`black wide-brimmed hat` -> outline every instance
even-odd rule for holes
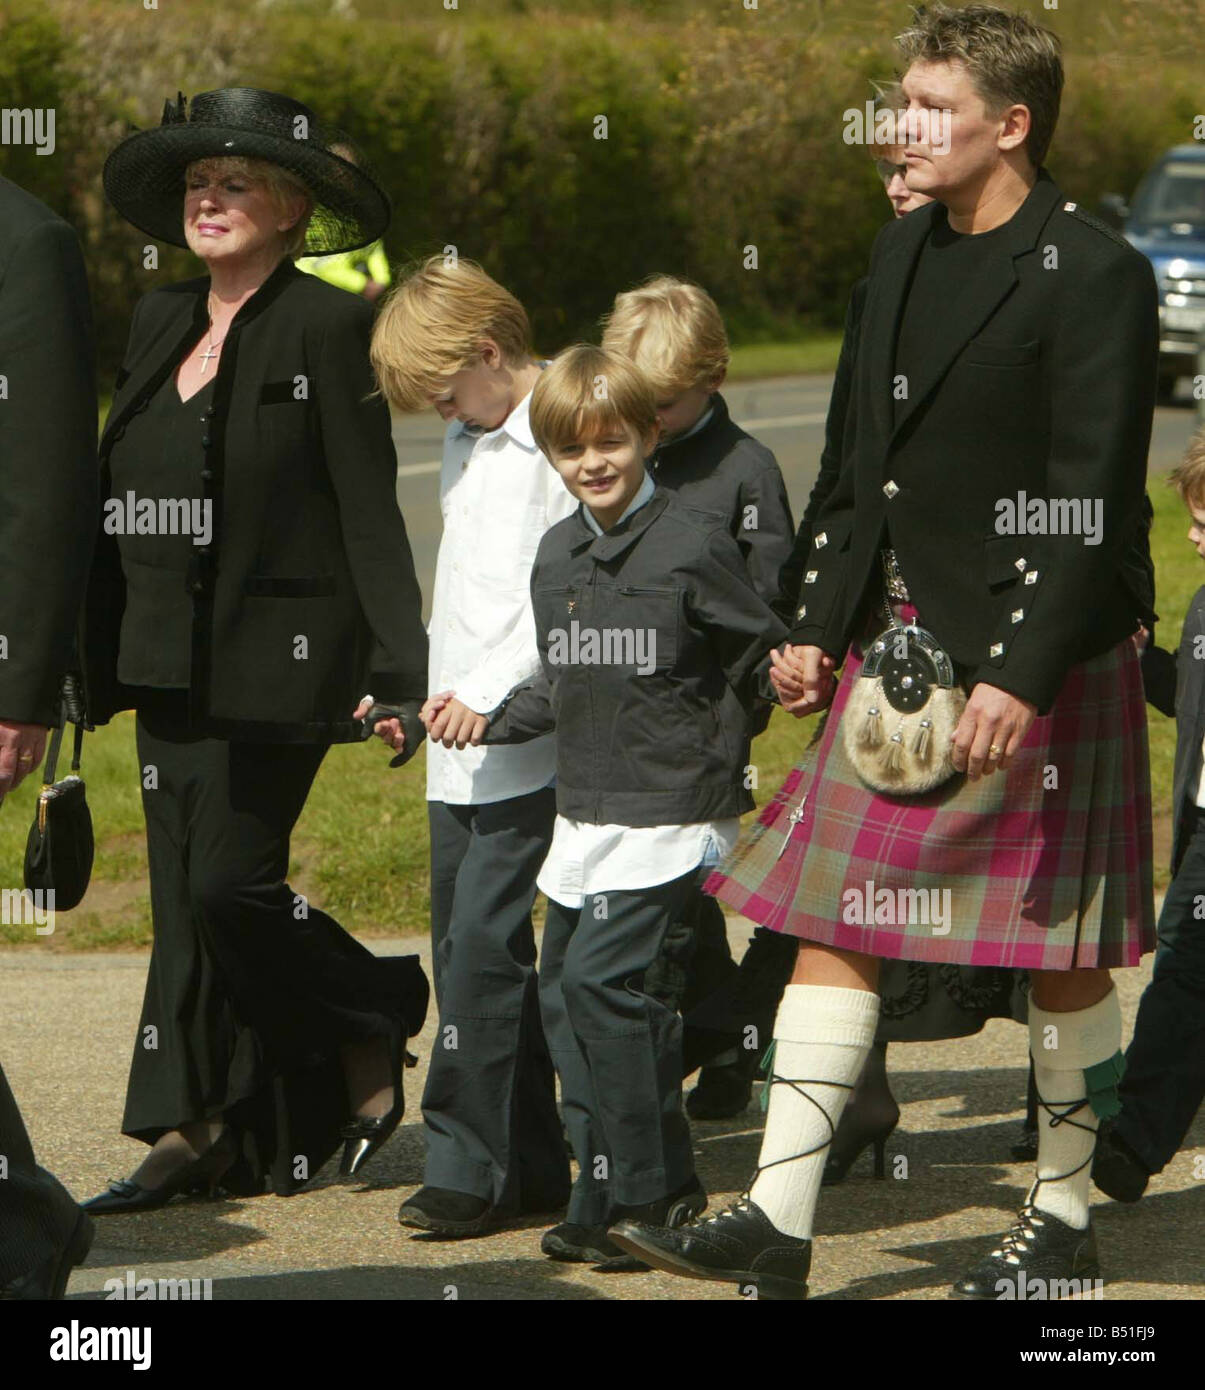
[[[375,242],[388,226],[391,209],[387,196],[364,165],[349,137],[321,123],[308,107],[286,96],[257,89],[236,87],[197,94],[189,103],[183,94],[166,102],[160,127],[133,132],[111,152],[103,169],[103,183],[108,200],[134,226],[158,240],[185,247],[184,222],[185,170],[190,163],[207,158],[240,157],[265,160],[295,175],[315,199],[303,254],[327,254],[355,249]]]

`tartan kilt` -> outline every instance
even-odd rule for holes
[[[852,644],[831,707],[796,767],[704,888],[738,913],[767,928],[845,950],[901,960],[1039,969],[1131,966],[1155,947],[1148,744],[1140,661],[1132,637],[1071,669],[1050,713],[1035,720],[1009,768],[971,782],[961,773],[930,792],[902,799],[874,792],[860,780],[844,751],[839,725],[862,662],[859,644]],[[805,796],[801,817],[792,828],[788,817]]]

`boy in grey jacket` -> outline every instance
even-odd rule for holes
[[[517,692],[491,720],[484,742],[519,742],[555,728],[557,735],[557,817],[551,850],[537,881],[549,899],[540,970],[540,1010],[561,1085],[563,1113],[579,1167],[566,1222],[545,1234],[541,1248],[551,1257],[621,1268],[641,1267],[608,1240],[607,1227],[636,1210],[673,1225],[707,1205],[694,1171],[687,1123],[681,1107],[681,1020],[643,986],[663,937],[706,871],[736,843],[740,813],[754,804],[745,783],[744,750],[749,704],[785,627],[753,589],[737,545],[718,520],[693,511],[656,486],[644,467],[658,433],[653,390],[626,358],[584,345],[556,358],[533,392],[531,423],[536,440],[582,506],[543,537],[531,576],[541,674]]]

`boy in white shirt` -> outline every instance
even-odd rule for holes
[[[529,319],[517,300],[473,263],[431,257],[388,298],[373,331],[372,358],[384,396],[402,412],[434,407],[448,424],[440,482],[443,523],[430,625],[429,698],[421,714],[428,729],[427,792],[430,831],[432,951],[440,1024],[423,1099],[428,1151],[423,1186],[399,1210],[401,1224],[450,1236],[479,1235],[510,1215],[558,1209],[569,1197],[568,1162],[555,1102],[554,1075],[540,1022],[531,913],[538,871],[550,845],[555,815],[555,746],[552,734],[517,747],[465,748],[513,687],[535,676],[540,664],[528,587],[532,563],[543,533],[577,505],[532,439],[527,410],[542,365],[532,357]]]

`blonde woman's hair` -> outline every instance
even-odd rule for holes
[[[537,445],[547,457],[580,439],[592,439],[611,429],[632,430],[642,439],[657,428],[656,397],[649,379],[627,356],[603,347],[582,343],[563,350],[542,373],[534,389],[530,410],[530,426]]]
[[[198,173],[218,178],[239,174],[264,186],[280,214],[287,215],[289,202],[299,196],[306,201],[302,214],[293,226],[281,235],[286,258],[295,260],[303,254],[310,219],[313,213],[315,201],[313,195],[303,182],[289,171],[268,161],[240,156],[223,156],[201,159],[188,166],[186,178]]]
[[[530,321],[521,303],[472,260],[434,255],[404,275],[384,300],[371,337],[371,358],[383,396],[400,411],[409,412],[425,409],[445,388],[447,379],[479,360],[483,338],[496,342],[508,365],[519,367],[532,357]]]
[[[637,288],[616,295],[612,310],[604,319],[603,346],[631,359],[648,378],[658,399],[673,398],[714,379],[726,371],[730,358],[728,340],[722,317],[713,299],[700,286],[666,275],[654,275]]]
[[[1205,510],[1205,425],[1192,436],[1182,461],[1166,476],[1168,485],[1173,486],[1187,506]]]

